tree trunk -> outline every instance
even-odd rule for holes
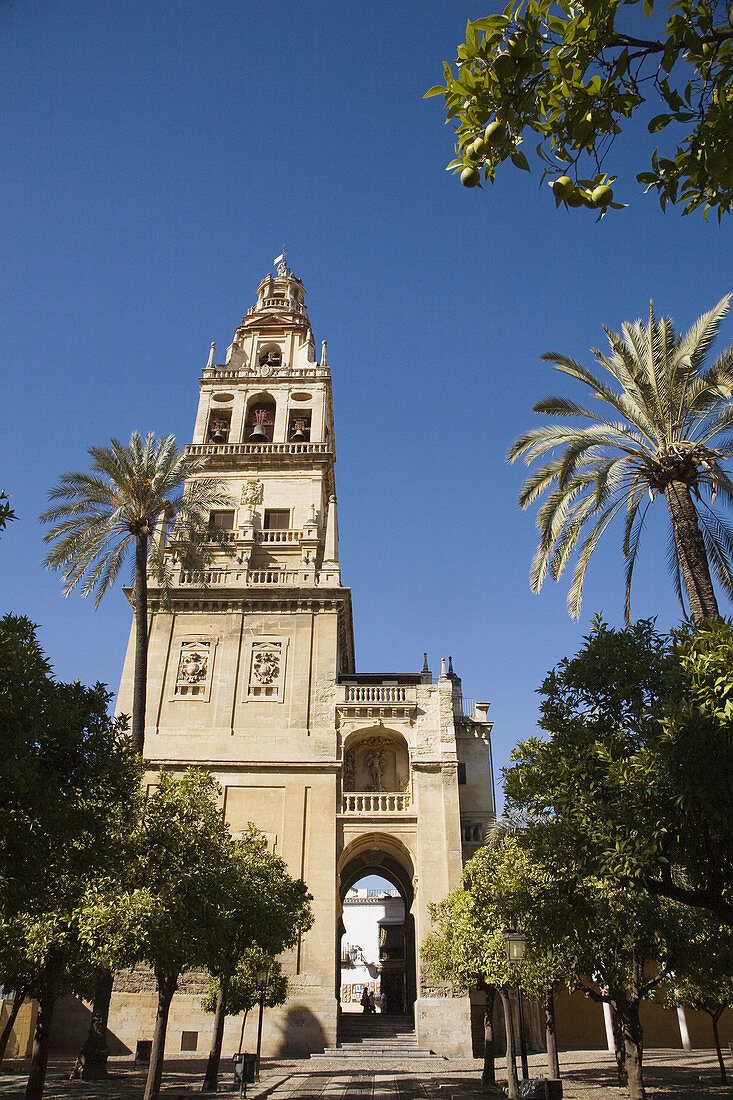
[[[41,1100],[43,1093],[48,1060],[50,1032],[56,995],[56,981],[59,969],[57,959],[46,963],[41,979],[38,1013],[36,1019],[30,1070],[25,1093],[25,1100]]]
[[[70,1078],[75,1079],[80,1077],[85,1080],[102,1080],[108,1078],[107,1063],[109,1052],[106,1041],[109,1012],[114,976],[110,968],[102,964],[98,969],[89,1031]]]
[[[239,1042],[238,1053],[241,1053],[242,1051],[243,1040],[245,1032],[245,1028],[249,1010],[247,1007],[244,1012]]]
[[[160,1091],[167,1025],[170,1006],[171,1001],[177,987],[177,975],[156,974],[158,990],[158,1004],[148,1072],[143,1100],[158,1100]]]
[[[218,1075],[220,1062],[224,1028],[226,1016],[226,1002],[229,986],[230,974],[219,975],[219,989],[216,1003],[211,1050],[209,1056],[204,1080],[201,1091],[217,1091],[218,1083]]]
[[[485,992],[484,1023],[484,1060],[481,1080],[484,1085],[495,1085],[496,1081],[495,1064],[495,1039],[493,1025],[493,1017],[496,994],[496,987],[487,983],[480,983],[480,988]]]
[[[0,1036],[0,1063],[2,1062],[13,1027],[19,1011],[26,997],[27,985],[20,985],[14,992],[12,1007],[7,1021]]]
[[[720,1006],[715,1012],[708,1012],[711,1017],[716,1050],[720,1071],[720,1079],[722,1083],[727,1083],[727,1078],[724,1060],[721,1048],[718,1026],[718,1022],[723,1010],[723,1006]]]
[[[618,1088],[626,1088],[628,1084],[628,1078],[626,1064],[626,1053],[621,1022],[620,1017],[616,1009],[614,1004],[610,1004],[614,1049],[614,1054],[616,1063]]]
[[[560,1079],[560,1072],[556,1034],[554,996],[552,987],[546,993],[544,1006],[548,1073],[551,1078]]]
[[[639,1018],[639,1001],[631,1000],[626,1002],[623,1006],[619,1006],[619,1012],[624,1043],[625,1057],[625,1064],[628,1082],[628,1091],[630,1100],[647,1100],[644,1086],[642,1061],[643,1053],[643,1032]]]
[[[719,619],[719,611],[712,584],[706,550],[689,486],[684,481],[676,480],[669,483],[664,492],[672,526],[677,557],[690,606],[690,613],[695,624],[707,619]]]
[[[499,992],[503,1010],[506,1036],[506,1061],[507,1083],[507,1095],[510,1100],[518,1100],[519,1094],[519,1088],[516,1064],[516,1047],[510,996],[506,988],[500,987]]]
[[[135,629],[135,653],[133,679],[133,695],[131,740],[135,752],[142,757],[144,746],[146,699],[148,625],[147,602],[147,564],[148,538],[144,535],[137,535],[136,540],[133,594]]]

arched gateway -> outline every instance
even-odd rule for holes
[[[459,678],[445,664],[435,682],[427,664],[417,672],[359,674],[355,667],[350,591],[341,584],[334,471],[334,430],[329,366],[317,361],[301,283],[284,264],[259,284],[256,302],[238,326],[224,363],[216,366],[213,348],[199,382],[199,404],[190,456],[207,459],[207,476],[218,478],[226,501],[212,514],[211,525],[227,532],[225,546],[204,577],[183,569],[170,554],[171,603],[162,602],[151,577],[149,665],[145,749],[152,771],[197,766],[210,770],[221,784],[224,811],[236,834],[252,820],[314,895],[315,925],[283,962],[291,983],[288,1003],[265,1014],[264,1053],[306,1054],[338,1041],[339,935],[342,900],[348,887],[370,871],[388,878],[400,891],[406,907],[404,985],[406,1005],[413,1007],[419,1044],[444,1054],[468,1054],[470,1047],[469,1001],[433,984],[420,968],[419,944],[430,929],[428,906],[460,884],[463,861],[474,851],[494,817],[487,703],[466,707]],[[138,970],[118,977],[110,1018],[111,1033],[130,1049],[151,1035],[156,1003],[151,978]],[[212,1020],[199,1009],[204,976],[186,977],[171,1007],[168,1050],[207,1048]],[[130,712],[134,648],[132,639],[122,678],[119,709]],[[237,1042],[239,1021],[228,1021],[223,1053]],[[441,596],[438,588],[414,596],[435,602]]]

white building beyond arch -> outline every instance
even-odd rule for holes
[[[144,752],[151,768],[199,766],[212,771],[221,785],[223,810],[235,834],[253,822],[312,892],[315,925],[283,962],[291,985],[288,1003],[266,1013],[262,1048],[267,1055],[304,1054],[335,1044],[338,1032],[342,897],[363,874],[384,872],[404,892],[409,1009],[414,1011],[419,1044],[447,1055],[470,1055],[469,1000],[432,981],[419,965],[419,945],[430,929],[428,906],[460,884],[463,864],[481,842],[494,818],[487,702],[467,707],[460,680],[450,667],[435,678],[408,655],[409,672],[361,673],[355,666],[350,590],[342,585],[339,559],[331,371],[324,358],[318,363],[302,284],[283,263],[258,286],[256,303],[241,320],[223,365],[210,356],[199,381],[198,411],[189,456],[207,460],[207,475],[217,479],[231,506],[216,522],[227,531],[227,546],[202,577],[169,558],[172,581],[169,605],[150,579],[149,673]],[[152,977],[138,969],[117,979],[110,1019],[113,1042],[134,1051],[137,1040],[151,1038],[155,1009]],[[208,1047],[211,1021],[199,1008],[206,977],[190,974],[172,1001],[168,1048],[174,1055],[184,1035],[201,1050]],[[250,409],[266,399],[275,406],[274,419],[251,441]],[[134,646],[132,634],[119,695],[119,710],[130,712]],[[239,1020],[227,1021],[223,1054],[237,1047]],[[435,602],[441,593],[420,591],[414,597]],[[188,676],[195,648],[195,681]]]

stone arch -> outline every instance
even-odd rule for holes
[[[402,1012],[412,1016],[417,993],[416,980],[416,945],[414,908],[416,882],[414,855],[403,841],[397,837],[383,831],[369,831],[352,840],[343,851],[338,862],[338,874],[340,907],[336,936],[337,968],[337,998],[340,990],[341,941],[344,930],[342,914],[344,898],[351,887],[361,879],[369,875],[377,875],[387,880],[398,890],[404,905],[404,966],[400,976],[403,993]],[[380,975],[380,983],[389,979],[393,984],[399,970],[386,962]]]
[[[343,772],[343,791],[348,792],[404,792],[409,790],[411,773],[409,746],[404,736],[396,730],[381,726],[374,726],[352,732],[345,740],[343,752],[344,765]]]
[[[276,402],[274,397],[271,393],[264,391],[252,396],[248,399],[245,420],[244,441],[272,442],[274,430],[276,413]],[[251,440],[252,435],[258,428],[261,428],[265,438]]]

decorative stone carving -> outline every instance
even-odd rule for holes
[[[249,667],[247,699],[268,699],[274,701],[282,701],[283,691],[286,641],[275,638],[264,638],[252,640]]]
[[[253,479],[247,481],[243,487],[241,493],[241,504],[253,507],[263,502],[264,492],[264,485],[261,480]]]
[[[179,697],[202,698],[207,696],[207,688],[209,684],[212,649],[212,640],[198,639],[181,641],[177,667],[174,694]]]
[[[256,680],[263,684],[272,684],[279,677],[280,653],[273,650],[267,649],[255,653],[253,657],[253,675]]]

